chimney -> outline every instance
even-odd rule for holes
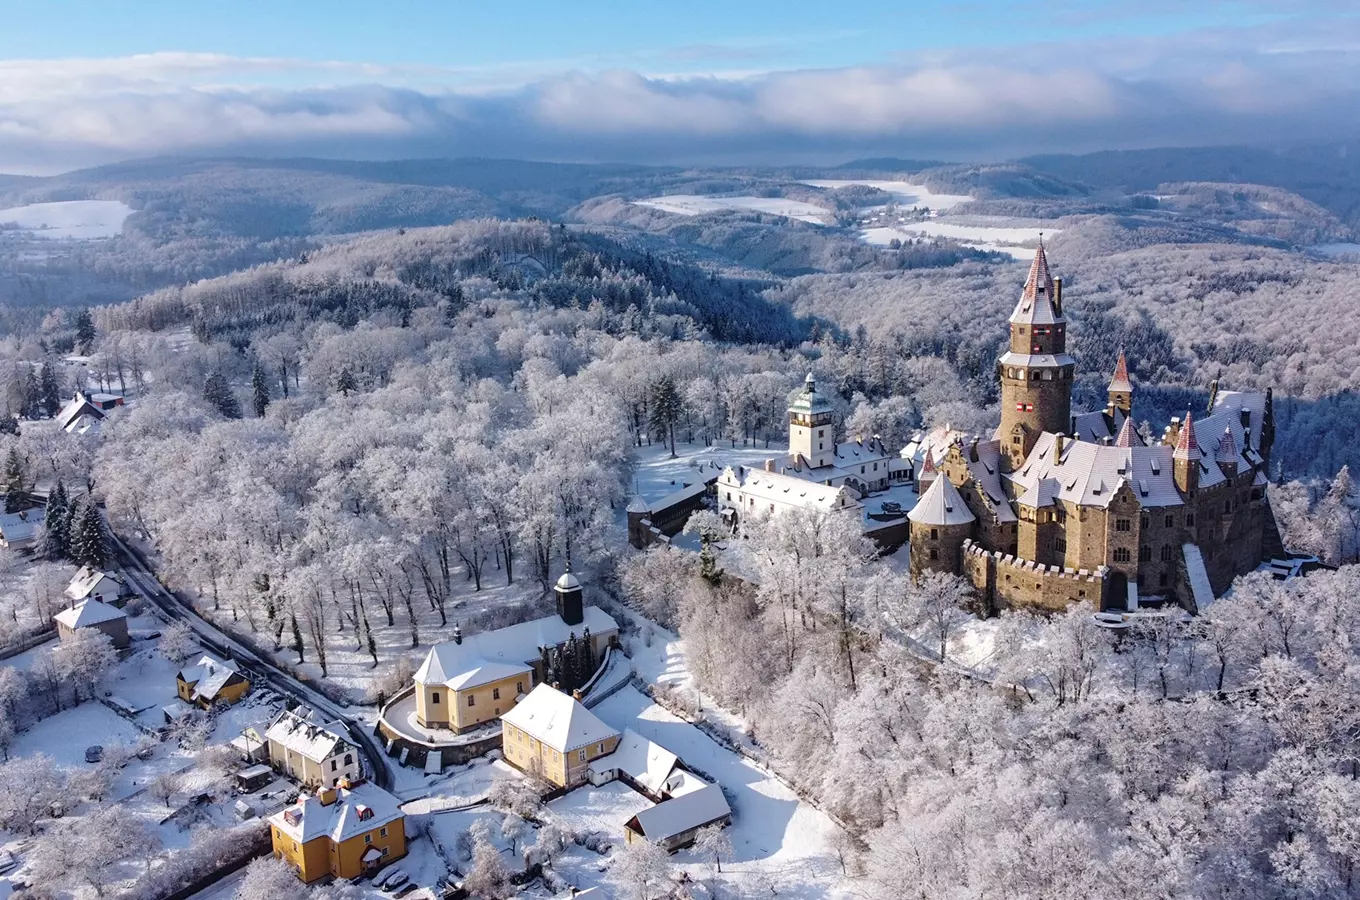
[[[326,787],[318,790],[316,796],[322,806],[330,806],[336,802],[338,794],[334,787]]]
[[[1066,439],[1065,435],[1059,433],[1055,435],[1055,446],[1054,464],[1060,464],[1062,460],[1062,456]]]
[[[453,639],[456,645],[461,645],[463,638],[463,636],[460,625],[456,624],[453,631]]]
[[[975,436],[971,442],[969,450],[969,458],[971,462],[979,462],[979,454],[978,449],[979,439]]]
[[[774,473],[776,470],[776,461],[771,457],[770,459],[765,460],[764,468],[766,472]]]
[[[1062,316],[1062,277],[1054,278],[1054,303],[1055,311],[1058,316]]]
[[[572,690],[572,695],[573,699],[577,701],[581,701],[583,696],[581,690],[578,688]]]

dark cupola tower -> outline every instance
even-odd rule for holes
[[[558,579],[553,588],[556,600],[556,606],[558,614],[567,625],[581,625],[584,619],[583,590],[581,583],[569,569]]]

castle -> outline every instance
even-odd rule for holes
[[[998,360],[1002,412],[1000,426],[989,440],[940,427],[906,447],[902,455],[916,479],[919,500],[910,512],[911,570],[959,573],[973,583],[989,609],[1018,604],[1062,610],[1070,602],[1086,602],[1108,611],[1134,611],[1143,603],[1175,600],[1195,610],[1225,591],[1235,577],[1255,569],[1278,538],[1266,495],[1266,474],[1274,432],[1272,394],[1221,392],[1213,385],[1208,416],[1173,418],[1160,439],[1146,444],[1133,427],[1134,390],[1122,352],[1108,388],[1106,408],[1073,415],[1070,401],[1077,360],[1067,353],[1061,279],[1053,278],[1041,243],[1009,323],[1009,348]]]

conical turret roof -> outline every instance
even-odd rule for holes
[[[1020,299],[1009,320],[1012,324],[1039,325],[1053,324],[1066,321],[1054,306],[1055,284],[1050,271],[1044,247],[1041,240],[1036,252]]]
[[[1124,422],[1115,441],[1115,445],[1119,447],[1129,448],[1142,445],[1141,439],[1137,434],[1132,425],[1132,418],[1128,417]]]
[[[1133,388],[1128,373],[1126,358],[1122,349],[1119,354],[1113,376],[1108,388],[1109,392],[1131,392]]]
[[[974,522],[975,518],[964,502],[957,490],[947,477],[936,477],[919,501],[908,514],[908,518],[913,524],[933,526],[959,525]]]
[[[1199,459],[1201,455],[1196,437],[1191,413],[1187,411],[1186,417],[1180,432],[1173,455],[1173,459],[1181,459],[1192,460]]]

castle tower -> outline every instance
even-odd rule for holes
[[[1132,394],[1133,388],[1128,373],[1125,353],[1121,349],[1112,379],[1108,387],[1108,401],[1110,406],[1121,411],[1127,416],[1131,414]]]
[[[1183,494],[1190,494],[1197,490],[1200,467],[1201,452],[1198,446],[1191,415],[1188,411],[1184,423],[1180,429],[1173,455],[1173,478],[1177,488]]]
[[[567,625],[580,625],[584,620],[583,589],[581,584],[574,574],[568,569],[556,582],[553,589],[555,595],[558,614]]]
[[[934,571],[958,574],[962,573],[962,545],[972,534],[976,519],[948,477],[941,475],[933,479],[918,502],[908,514],[910,537],[910,571],[914,578],[925,571]]]
[[[801,456],[811,468],[817,468],[834,464],[835,445],[832,420],[833,410],[829,397],[817,392],[814,376],[809,372],[801,391],[795,391],[790,397],[789,414],[789,456],[794,457]]]
[[[1061,281],[1051,276],[1042,242],[1037,250],[1020,299],[1009,319],[1010,338],[1009,349],[997,362],[1001,388],[1002,418],[996,436],[1003,448],[1002,465],[1008,470],[1019,468],[1043,432],[1066,433],[1071,426],[1071,389],[1076,360],[1066,353],[1066,321],[1062,309]]]

